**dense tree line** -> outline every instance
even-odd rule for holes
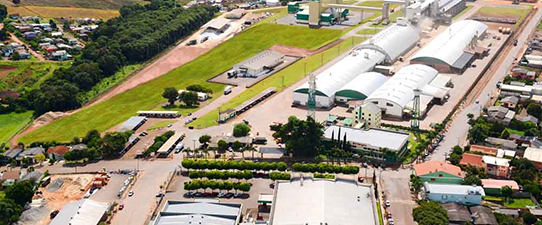
[[[228,181],[205,180],[193,180],[184,183],[184,189],[187,190],[196,190],[203,189],[204,191],[207,189],[211,189],[212,191],[217,190],[224,190],[229,191],[231,190],[247,192],[251,190],[251,184],[247,182],[236,182],[236,183]]]
[[[144,155],[147,155],[153,152],[154,152],[158,151],[163,144],[172,136],[176,133],[173,131],[168,131],[163,134],[155,137],[154,140],[153,145],[150,146],[144,153]]]
[[[328,164],[323,163],[315,164],[310,164],[294,163],[292,167],[296,171],[301,172],[305,172],[316,173],[316,172],[323,173],[332,173],[353,174],[357,174],[359,171],[359,167],[355,166],[343,166]]]
[[[85,103],[89,99],[83,99],[83,94],[103,79],[117,72],[122,66],[140,62],[150,59],[180,39],[188,35],[213,18],[216,8],[209,6],[196,6],[186,10],[181,7],[173,8],[173,1],[167,0],[154,0],[146,6],[136,5],[121,7],[121,16],[107,21],[92,33],[92,41],[88,43],[82,53],[81,57],[75,60],[70,68],[55,70],[53,77],[45,81],[39,88],[28,93],[23,99],[30,100],[25,108],[32,109],[39,115],[49,111],[64,111],[74,109]]]
[[[190,171],[189,174],[189,178],[194,179],[200,178],[217,179],[223,180],[234,179],[243,179],[247,180],[253,178],[253,174],[252,172],[248,170],[240,171],[227,171],[213,170],[211,171]]]
[[[5,225],[12,224],[18,221],[21,214],[26,203],[30,202],[34,194],[34,183],[31,181],[18,181],[4,189],[5,193],[5,197],[0,199],[0,225]]]
[[[443,207],[436,202],[421,202],[419,206],[413,209],[412,215],[415,221],[420,225],[447,225],[449,224],[447,212]]]
[[[275,162],[271,163],[265,162],[255,162],[247,161],[249,162],[241,161],[214,161],[202,160],[184,159],[182,162],[182,166],[187,169],[198,169],[202,170],[206,169],[229,170],[242,170],[269,171],[273,170],[286,171],[287,167],[286,163],[282,162]]]

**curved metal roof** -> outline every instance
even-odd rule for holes
[[[374,72],[367,72],[359,75],[344,86],[340,90],[336,92],[336,95],[343,96],[341,93],[342,92],[346,94],[346,92],[354,91],[360,96],[365,96],[365,98],[374,92],[378,88],[385,83],[388,78],[380,73]]]
[[[478,38],[487,30],[488,26],[480,22],[472,20],[463,20],[452,24],[442,33],[417,53],[411,60],[423,60],[428,58],[446,63],[451,66],[459,59],[464,52],[465,48],[469,44],[473,37]]]
[[[408,24],[400,25],[397,23],[381,31],[375,35],[361,44],[360,48],[365,49],[371,49],[379,51],[386,55],[386,60],[389,62],[393,62],[400,56],[407,51],[418,42],[420,38],[418,30],[414,27]]]
[[[336,63],[325,70],[317,76],[316,83],[317,95],[323,95],[331,98],[337,91],[361,73],[371,70],[374,66],[383,61],[385,57],[382,53],[366,49],[359,49],[357,50],[353,50],[351,54]],[[295,90],[294,92],[307,93],[309,88],[308,82],[307,82]]]
[[[421,89],[425,85],[431,82],[437,75],[438,71],[428,66],[417,64],[405,66],[401,69],[392,77],[368,97],[367,100],[374,100],[379,99],[393,102],[403,107],[413,100],[414,96],[414,89],[418,88]]]

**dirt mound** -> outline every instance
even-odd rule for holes
[[[63,112],[47,112],[39,117],[35,120],[33,126],[41,126],[51,122],[60,118],[64,116],[66,114]]]

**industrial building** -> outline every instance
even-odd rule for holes
[[[360,127],[369,128],[380,128],[381,124],[381,122],[382,112],[379,107],[374,104],[370,102],[365,102],[361,105],[359,105],[353,110],[354,126],[356,128],[362,128]]]
[[[316,89],[315,91],[317,108],[329,108],[334,105],[337,92],[342,91],[339,97],[341,100],[345,100],[344,95],[349,93],[345,90],[356,90],[350,94],[354,94],[354,99],[359,100],[364,99],[364,96],[370,96],[375,87],[382,85],[382,78],[372,73],[365,73],[372,70],[376,65],[387,62],[390,63],[396,60],[404,53],[416,45],[420,38],[417,28],[405,22],[401,23],[397,23],[383,30],[358,46],[347,56],[325,70],[316,77]],[[309,85],[308,82],[295,90],[293,95],[293,104],[298,105],[305,106],[308,98]],[[368,79],[376,83],[367,83],[365,76],[370,76]],[[350,95],[346,95],[346,97],[353,97]],[[361,78],[356,79],[359,75]]]
[[[210,202],[201,202],[197,201],[191,202],[178,201],[168,200],[165,204],[162,210],[151,224],[154,225],[185,225],[189,224],[198,225],[237,225],[241,220],[241,213],[242,205],[234,203],[221,203],[209,201]]]
[[[367,72],[359,75],[349,82],[335,93],[335,97],[338,102],[345,103],[351,100],[363,100],[367,98],[368,94],[372,93],[380,86],[385,83],[388,78],[380,73],[374,72]]]
[[[343,140],[344,135],[352,148],[363,151],[375,159],[389,161],[393,161],[405,153],[407,149],[409,137],[409,134],[402,132],[389,130],[372,128],[370,129],[359,129],[347,127],[342,127],[333,125],[324,130],[324,141],[331,141],[332,139],[339,140]],[[394,154],[389,154],[390,152],[394,152]]]
[[[274,225],[296,224],[313,225],[329,224],[354,225],[378,225],[378,216],[375,201],[374,192],[372,186],[359,184],[354,181],[338,180],[334,181],[328,180],[314,180],[307,177],[302,180],[283,181],[276,183],[269,224]]]
[[[109,203],[103,203],[88,199],[84,199],[84,200],[67,203],[60,211],[51,222],[50,225],[64,225],[68,224],[87,225],[96,225],[103,221],[108,217],[106,213],[109,208]]]
[[[147,120],[147,118],[143,116],[132,116],[119,127],[117,131],[121,132],[128,131],[134,131],[136,130],[144,124]]]
[[[454,23],[427,45],[418,52],[410,61],[411,64],[422,64],[430,66],[442,73],[462,73],[476,57],[474,56],[482,57],[487,53],[485,48],[479,47],[477,43],[479,40],[484,38],[488,26],[480,22],[472,20],[463,20]]]
[[[481,205],[482,196],[486,196],[483,188],[479,186],[469,185],[443,184],[438,184],[425,182],[423,186],[422,196],[427,200],[440,202],[441,203],[457,203],[465,205]]]
[[[439,87],[431,85],[431,82],[437,77],[438,73],[435,69],[424,65],[408,65],[399,70],[396,74],[369,96],[366,101],[369,101],[381,108],[382,112],[389,116],[402,118],[405,113],[409,113],[412,109],[412,102],[415,96],[415,89],[418,89],[420,93],[420,113],[424,114],[428,106],[435,96],[436,98],[444,99],[449,93],[449,89],[445,87]]]
[[[284,59],[284,55],[275,51],[267,50],[256,55],[233,66],[233,68],[240,76],[245,77],[258,77],[271,71],[275,67],[282,63]]]

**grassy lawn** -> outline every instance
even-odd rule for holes
[[[119,9],[123,5],[139,3],[141,4],[145,4],[145,1],[141,0],[64,0],[60,1],[42,0],[22,0],[20,4],[27,6],[42,6],[65,7],[83,8],[100,9]]]
[[[142,68],[144,64],[135,64],[131,65],[125,66],[120,70],[111,76],[103,79],[99,82],[89,91],[77,97],[83,102],[87,102],[90,100],[94,99],[101,94],[125,80],[125,79],[135,71]]]
[[[61,67],[67,67],[71,64],[68,62],[58,63],[60,62],[43,62],[21,61],[15,62],[0,62],[0,92],[10,90],[19,92],[26,91],[37,88],[44,81],[51,76],[55,70]]]
[[[511,134],[515,134],[523,136],[525,133],[524,131],[514,130],[515,129],[506,128],[510,133]]]
[[[0,114],[0,143],[6,143],[7,145],[8,140],[27,124],[27,123],[31,121],[33,111],[28,111],[23,113],[18,113]]]
[[[9,14],[19,13],[22,16],[37,16],[49,18],[71,17],[78,18],[83,18],[87,17],[92,18],[100,18],[104,20],[119,16],[121,14],[116,10],[107,10],[97,9],[77,8],[59,7],[41,6],[16,6],[6,5]]]
[[[381,29],[374,29],[366,28],[368,29],[363,29],[357,32],[357,34],[361,34],[362,35],[366,34],[369,35],[373,35],[381,31]]]
[[[373,7],[382,8],[383,6],[383,1],[365,1],[358,4],[356,5],[360,6]],[[389,8],[392,9],[393,9],[399,6],[398,4],[390,4]]]
[[[96,129],[100,131],[104,131],[134,115],[139,110],[149,110],[167,101],[160,96],[165,87],[185,88],[192,84],[200,84],[212,90],[215,98],[222,94],[223,85],[205,82],[210,78],[229,69],[235,64],[244,60],[276,44],[280,44],[309,49],[316,49],[337,39],[342,34],[340,30],[318,29],[310,29],[305,27],[270,24],[262,24],[251,28],[221,44],[198,58],[157,78],[105,101],[53,122],[34,131],[22,137],[20,141],[27,143],[35,141],[68,141],[77,136],[82,137],[89,129]],[[182,114],[195,111],[196,108],[180,110]]]
[[[535,204],[531,199],[525,198],[520,199],[514,198],[513,199],[509,199],[511,200],[507,203],[505,201],[505,205],[506,207],[515,208],[525,208],[528,206],[535,206]]]
[[[475,6],[472,5],[468,5],[463,11],[453,17],[453,21],[454,20],[458,18],[467,12]]]
[[[168,124],[172,124],[176,122],[175,120],[165,120],[167,121],[162,121],[158,122],[151,126],[152,127],[147,128],[147,130],[154,130],[166,127]]]
[[[288,67],[280,71],[268,78],[241,93],[220,107],[223,110],[232,109],[260,93],[270,87],[276,87],[278,92],[282,91],[281,84],[282,86],[282,77],[284,77],[284,86],[287,87],[301,80],[304,76],[304,68],[306,63],[307,73],[314,71],[322,66],[322,55],[323,53],[323,63],[326,63],[338,56],[338,46],[335,46],[325,51],[321,54],[317,54],[300,60]],[[204,128],[217,125],[218,109],[216,109],[192,122],[191,125],[197,128]],[[356,44],[362,42],[363,38],[356,37],[355,39],[351,38],[347,39],[341,43],[341,50],[343,54],[345,50],[352,48]]]
[[[409,163],[420,154],[421,154],[421,152],[417,152],[416,148],[422,141],[426,139],[426,135],[422,133],[420,135],[420,139],[416,139],[414,134],[412,133],[411,132],[409,139],[408,149],[409,149],[408,153],[406,153],[406,156],[404,160],[405,163]]]
[[[475,15],[476,16],[498,17],[507,17],[516,18],[517,22],[515,26],[516,27],[523,21],[528,13],[528,12],[532,10],[532,5],[527,8],[505,7],[488,6],[484,6],[477,11]]]
[[[0,191],[0,199],[3,199],[5,196],[5,192],[4,191]]]
[[[380,202],[378,201],[376,202],[377,214],[378,212],[379,225],[384,225],[382,214],[381,205],[380,207]]]

